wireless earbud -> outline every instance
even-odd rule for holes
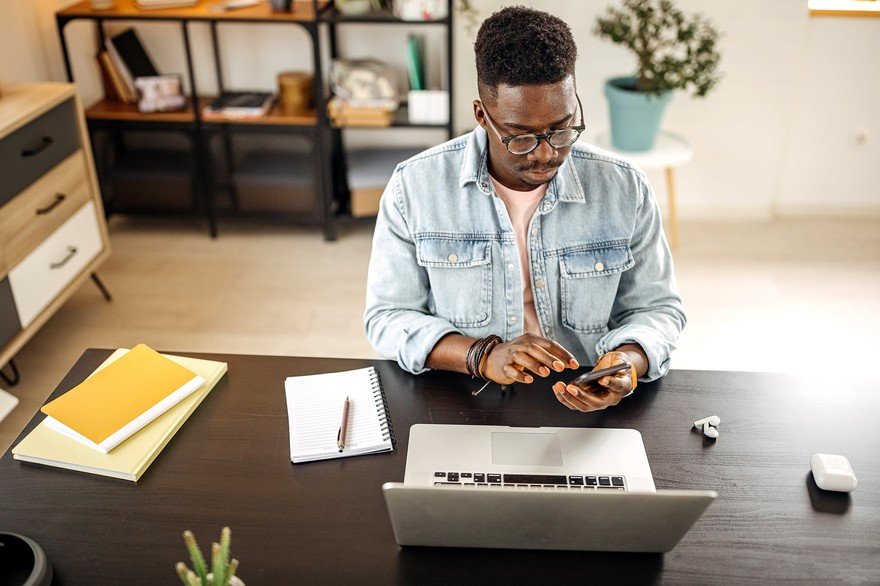
[[[694,427],[701,430],[705,436],[716,440],[719,436],[717,428],[721,421],[717,415],[713,415],[705,418],[694,421]]]

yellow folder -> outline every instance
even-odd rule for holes
[[[16,460],[75,470],[133,481],[137,481],[163,448],[206,396],[227,371],[227,363],[170,355],[161,355],[177,364],[204,378],[206,383],[140,430],[109,453],[102,453],[80,442],[49,428],[44,420],[12,449],[13,456]],[[96,373],[128,353],[128,349],[118,349],[97,369]]]
[[[145,345],[138,344],[123,356],[58,398],[44,406],[41,411],[53,419],[47,422],[53,429],[65,433],[106,453],[184,398],[204,383],[204,379]]]

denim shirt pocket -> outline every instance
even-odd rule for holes
[[[635,264],[628,244],[614,244],[594,248],[560,251],[561,292],[563,309],[562,316],[564,325],[577,332],[594,334],[607,332],[612,307],[616,296],[621,274]]]
[[[434,314],[461,328],[483,327],[489,324],[491,316],[492,290],[491,241],[432,236],[415,238],[417,263],[426,269],[430,283]]]

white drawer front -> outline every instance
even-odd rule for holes
[[[100,253],[102,247],[100,231],[93,202],[84,205],[9,272],[9,280],[22,328],[27,327],[39,314],[82,270],[86,265]]]

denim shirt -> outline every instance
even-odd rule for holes
[[[523,334],[523,283],[513,229],[503,201],[495,194],[489,177],[487,135],[479,126],[474,131],[426,151],[398,165],[383,194],[373,240],[366,295],[365,330],[375,351],[413,373],[424,373],[426,357],[441,338],[451,332],[479,338],[495,333],[507,341]],[[657,203],[645,175],[638,169],[605,151],[577,143],[557,172],[529,223],[528,250],[534,300],[542,335],[563,345],[583,364],[594,364],[601,355],[625,343],[637,343],[644,349],[650,365],[644,381],[660,378],[668,371],[670,355],[686,322]]]

